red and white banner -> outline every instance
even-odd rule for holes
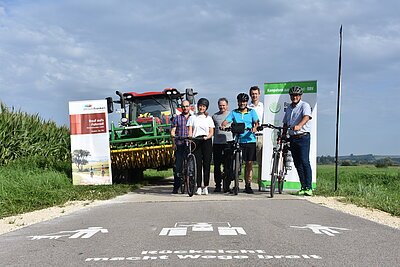
[[[107,100],[87,100],[85,101],[70,101],[69,103],[71,142],[72,167],[73,185],[99,185],[112,184],[111,165],[109,142],[107,104]]]

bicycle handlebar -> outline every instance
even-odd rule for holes
[[[269,124],[262,124],[256,128],[258,129],[256,130],[260,131],[264,129],[264,128],[268,128],[280,130],[291,129],[293,130],[293,127],[289,127],[277,126],[273,125],[268,123]]]
[[[226,127],[224,128],[220,126],[219,129],[219,130],[224,131],[232,131],[232,127]],[[251,128],[245,128],[244,130],[247,131],[245,130],[250,131],[253,129]]]
[[[186,136],[188,137],[178,136],[174,136],[173,138],[177,140],[204,140],[204,137],[207,137],[204,135],[196,137],[192,137]]]

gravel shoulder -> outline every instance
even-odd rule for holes
[[[79,210],[84,209],[103,204],[110,201],[115,201],[115,199],[110,200],[100,201],[77,201],[69,202],[62,206],[58,206],[22,214],[4,218],[0,220],[0,235],[34,224],[52,219],[69,214]],[[331,197],[325,197],[316,196],[312,197],[306,197],[305,199],[311,202],[333,209],[369,220],[398,229],[400,229],[400,217],[396,217],[384,212],[378,210],[365,208],[354,205],[341,202],[337,198]],[[169,200],[176,201],[174,195],[166,195],[173,197]]]
[[[314,196],[312,197],[307,197],[306,199],[311,202],[333,209],[346,213],[366,219],[374,222],[392,227],[400,230],[400,217],[392,216],[391,214],[375,209],[369,208],[359,207],[353,204],[341,202],[338,197],[328,197]]]

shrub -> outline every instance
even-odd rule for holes
[[[378,160],[377,162],[376,160],[375,167],[380,168],[386,168],[393,165],[393,161],[390,158],[386,157],[386,158]]]

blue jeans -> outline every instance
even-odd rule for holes
[[[184,144],[180,144],[182,145],[176,145],[175,156],[174,176],[174,189],[176,189],[180,188],[181,184],[181,180],[183,163],[184,158],[186,155],[186,145]]]
[[[300,181],[302,189],[312,189],[312,172],[310,163],[309,159],[310,147],[310,134],[302,136],[301,138],[290,138],[290,145],[293,159]]]

